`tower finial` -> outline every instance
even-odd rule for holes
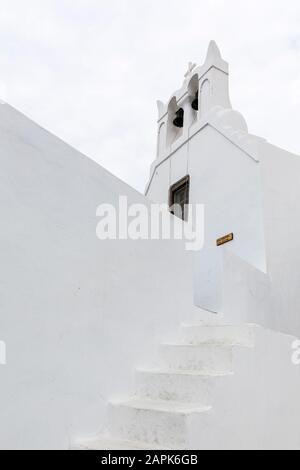
[[[213,40],[211,40],[209,45],[207,55],[206,61],[210,61],[218,59],[222,59],[221,55],[220,50],[215,41]]]
[[[193,63],[194,62],[189,62],[188,67],[188,69],[184,76],[185,76],[185,78],[189,77],[195,68],[196,68],[197,64]]]

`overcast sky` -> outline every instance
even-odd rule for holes
[[[248,123],[250,132],[266,138],[271,142],[300,155],[300,0],[51,0],[50,0],[0,0],[0,97],[8,102],[142,192],[148,177],[150,165],[155,156],[156,142],[157,99],[167,101],[172,92],[181,86],[189,60],[202,64],[209,41],[215,38],[223,56],[230,64],[231,76],[230,87],[233,107],[242,112]]]

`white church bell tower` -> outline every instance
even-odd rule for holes
[[[171,154],[176,148],[190,138],[193,133],[193,127],[204,121],[206,117],[213,108],[217,106],[227,109],[232,109],[229,96],[229,86],[228,82],[229,70],[228,63],[222,59],[218,46],[214,41],[211,41],[208,50],[206,59],[204,65],[199,67],[192,63],[189,64],[188,70],[182,87],[172,95],[167,104],[158,101],[158,109],[159,113],[158,128],[157,160],[164,158]]]
[[[205,247],[196,257],[195,292],[196,304],[212,312],[223,312],[223,261],[224,251],[228,250],[257,269],[265,272],[266,267],[258,147],[264,140],[249,134],[246,122],[240,113],[232,109],[229,94],[229,65],[223,58],[216,43],[211,41],[204,64],[200,66],[190,63],[181,88],[171,95],[167,103],[158,102],[159,117],[158,122],[157,156],[151,167],[150,179],[146,189],[146,196],[155,202],[181,205],[205,204]],[[183,217],[186,221],[189,217],[185,210]],[[227,243],[219,243],[223,239]]]

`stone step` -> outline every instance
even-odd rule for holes
[[[180,338],[183,343],[193,345],[205,343],[231,345],[238,345],[250,347],[254,347],[255,335],[255,325],[207,325],[199,324],[195,325],[189,324],[185,324],[181,326],[180,333]]]
[[[121,440],[115,439],[108,435],[101,435],[96,438],[77,442],[72,446],[72,450],[87,450],[94,451],[129,450],[155,450],[159,451],[166,450],[172,450],[165,447],[161,447],[145,443],[135,441]]]
[[[232,346],[218,344],[205,343],[197,345],[177,344],[165,344],[161,345],[159,353],[160,363],[164,369],[176,371],[176,370],[195,371],[210,374],[224,374],[232,372],[233,352]]]
[[[114,402],[109,405],[108,426],[108,431],[114,438],[127,441],[144,442],[150,445],[161,446],[184,449],[187,443],[188,435],[188,419],[190,415],[208,412],[211,408],[195,404],[187,404],[172,402],[145,400],[135,398],[122,402]]]
[[[211,398],[213,388],[221,382],[228,379],[233,375],[232,373],[220,374],[210,374],[193,371],[180,371],[152,370],[136,370],[136,395],[144,399],[172,401],[183,403],[198,403],[207,406],[212,405]]]

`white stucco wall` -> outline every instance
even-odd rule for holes
[[[261,158],[260,164],[262,200],[264,219],[264,228],[266,244],[267,273],[262,272],[233,254],[231,247],[226,248],[219,262],[221,264],[223,284],[223,311],[230,321],[241,321],[258,323],[275,330],[300,336],[300,316],[298,307],[300,303],[300,281],[299,268],[300,264],[299,235],[300,192],[298,183],[300,174],[300,157],[289,153],[266,143],[261,146],[260,152]]]
[[[154,344],[181,321],[193,316],[192,271],[192,260],[181,242],[112,242],[100,242],[96,237],[96,208],[102,202],[116,204],[120,195],[127,195],[130,202],[146,202],[145,198],[105,171],[100,167],[36,125],[7,105],[0,105],[0,210],[2,219],[0,237],[0,338],[7,344],[7,365],[0,368],[0,449],[49,448],[67,448],[73,439],[99,432],[103,426],[107,399],[113,394],[130,391],[133,367],[152,354]]]
[[[266,246],[268,273],[272,282],[272,286],[270,302],[270,310],[272,314],[272,323],[275,328],[292,333],[296,331],[300,337],[300,241],[299,237],[300,229],[300,157],[292,154],[269,144],[262,144],[260,151],[264,216],[264,227],[266,239]]]
[[[225,136],[209,125],[202,126],[198,133],[191,129],[191,139],[181,145],[164,161],[157,168],[147,194],[153,199],[166,202],[169,187],[187,174],[191,176],[190,203],[205,203],[205,248],[196,255],[196,262],[194,282],[196,304],[211,311],[225,313],[228,320],[252,322],[286,333],[300,335],[300,317],[297,307],[300,303],[300,279],[299,275],[300,257],[299,242],[300,224],[299,220],[300,204],[299,178],[300,174],[300,157],[289,153],[275,147],[262,140],[254,140],[253,156]],[[216,241],[219,237],[234,232],[234,241],[223,247],[216,247]],[[254,138],[249,136],[250,141]]]
[[[300,280],[299,269],[300,263],[299,234],[300,192],[298,183],[300,174],[300,157],[289,153],[264,142],[260,148],[260,175],[265,239],[267,268],[266,272],[257,269],[251,263],[247,263],[233,253],[231,246],[226,247],[218,260],[221,266],[223,287],[223,312],[230,321],[241,321],[258,323],[272,329],[300,336],[300,316],[298,307],[300,303]]]
[[[206,125],[193,135],[189,142],[180,147],[164,162],[157,169],[148,193],[150,199],[167,202],[169,187],[188,174],[191,178],[190,187],[190,204],[200,203],[205,205],[205,248],[197,254],[195,288],[196,303],[202,307],[216,312],[222,310],[222,301],[220,281],[221,271],[219,258],[223,248],[216,248],[216,240],[229,233],[234,233],[234,240],[230,245],[231,251],[255,267],[263,271],[266,269],[263,217],[260,170],[259,163],[248,155],[240,148],[231,142],[210,125]]]

